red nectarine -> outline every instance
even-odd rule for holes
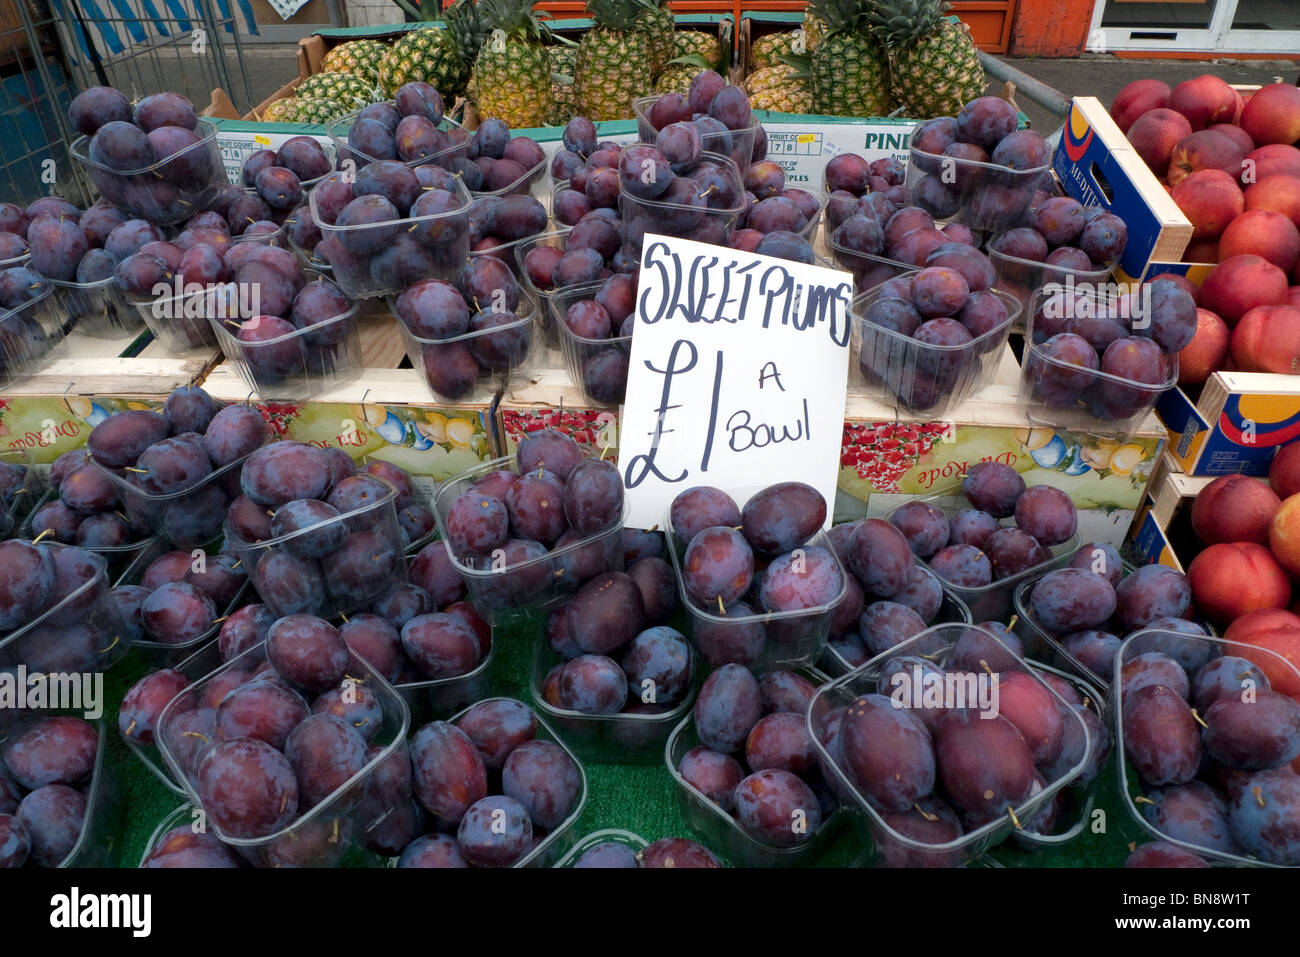
[[[1230,331],[1225,323],[1213,311],[1197,308],[1197,330],[1191,342],[1178,353],[1179,384],[1197,384],[1205,382],[1211,374],[1221,368],[1229,351]]]
[[[1274,515],[1269,530],[1269,546],[1274,556],[1283,567],[1293,575],[1300,576],[1300,495],[1293,495],[1283,500],[1280,507]]]
[[[1219,237],[1231,221],[1244,211],[1244,197],[1236,179],[1229,174],[1217,169],[1205,169],[1189,174],[1172,187],[1171,196],[1192,224],[1194,239],[1213,239]]]
[[[1254,255],[1244,255],[1223,259],[1202,281],[1199,303],[1202,307],[1214,312],[1231,327],[1250,309],[1260,305],[1279,305],[1285,303],[1288,285],[1286,273],[1264,258]]]
[[[1247,186],[1244,192],[1246,210],[1261,209],[1268,210],[1286,215],[1296,226],[1300,228],[1300,177],[1283,174],[1275,174]]]
[[[1180,83],[1172,89],[1167,106],[1185,116],[1194,130],[1201,130],[1214,123],[1231,122],[1239,105],[1238,95],[1222,78],[1207,74]]]
[[[1126,133],[1135,121],[1143,114],[1150,110],[1165,107],[1171,92],[1170,87],[1162,81],[1155,79],[1139,79],[1129,83],[1117,94],[1111,104],[1109,112],[1121,130]]]
[[[1268,479],[1271,487],[1280,498],[1286,499],[1300,492],[1300,439],[1280,447],[1275,453],[1269,468]]]
[[[1250,611],[1273,608],[1284,608],[1290,603],[1291,585],[1286,572],[1266,547],[1252,543],[1222,543],[1206,547],[1192,562],[1187,572],[1194,603],[1201,613],[1215,622],[1227,623]]]
[[[1148,111],[1140,116],[1127,131],[1127,138],[1134,149],[1157,177],[1163,177],[1168,169],[1171,154],[1175,146],[1194,131],[1183,114],[1169,109],[1157,108]]]
[[[1265,209],[1246,210],[1230,222],[1219,239],[1220,255],[1226,259],[1238,255],[1259,255],[1286,272],[1290,271],[1300,259],[1300,229],[1284,214]]]
[[[1233,330],[1230,346],[1233,359],[1238,369],[1249,372],[1255,371],[1283,374],[1300,374],[1300,310],[1286,305],[1267,305],[1253,307],[1239,321]]]
[[[1262,545],[1268,544],[1269,528],[1273,517],[1281,505],[1281,501],[1267,484],[1257,479],[1241,475],[1228,475],[1217,478],[1199,492],[1193,502],[1191,513],[1192,527],[1198,538],[1207,545],[1229,542],[1252,542]]]
[[[1243,110],[1240,125],[1258,144],[1293,144],[1300,139],[1300,88],[1288,83],[1275,83],[1264,86],[1253,94]]]
[[[1169,183],[1175,186],[1191,173],[1203,169],[1219,169],[1235,179],[1241,175],[1244,152],[1233,138],[1213,130],[1205,129],[1194,132],[1177,144],[1172,150],[1167,175]]]

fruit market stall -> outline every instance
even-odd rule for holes
[[[588,0],[589,20],[546,23],[526,0],[456,0],[439,24],[322,32],[300,44],[297,77],[247,116],[204,115],[179,92],[86,86],[68,103],[71,148],[97,198],[12,197],[0,207],[0,674],[22,698],[0,698],[0,867],[1300,867],[1300,618],[1289,609],[1300,573],[1300,206],[1300,89],[1280,83],[1242,91],[1213,78],[1132,84],[1108,107],[1078,88],[1059,138],[1030,127],[1012,99],[990,94],[973,38],[942,4],[823,0],[781,17],[674,16],[660,3]],[[101,710],[64,692],[102,680]]]

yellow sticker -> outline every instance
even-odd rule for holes
[[[269,146],[270,142],[269,138],[260,134],[254,134],[253,139],[258,143],[264,146]]]
[[[796,142],[801,144],[815,142],[818,134],[806,133],[804,134],[798,134]]]

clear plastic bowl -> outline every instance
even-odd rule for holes
[[[531,279],[525,266],[526,257],[533,249],[543,246],[564,250],[569,226],[555,226],[553,231],[521,241],[513,245],[515,261],[512,265],[514,272],[526,291],[538,302],[541,310],[540,316],[548,348],[559,348],[559,337],[554,325],[550,303],[554,294],[559,290],[553,288],[546,290],[538,288]]]
[[[944,624],[932,627],[876,657],[849,674],[820,687],[809,707],[806,720],[823,772],[833,792],[854,805],[864,819],[873,844],[872,865],[885,865],[887,855],[908,860],[907,866],[958,867],[973,862],[1018,829],[1010,813],[942,844],[926,844],[902,835],[887,824],[879,812],[853,784],[823,742],[824,722],[835,709],[848,706],[861,696],[876,693],[889,694],[889,688],[879,692],[878,681],[882,668],[891,658],[922,655],[941,668],[946,666],[953,648],[964,633],[978,625]],[[1074,767],[1053,781],[1046,781],[1043,789],[1012,810],[1016,822],[1028,822],[1062,789],[1078,778],[1085,769],[1090,741],[1087,725],[1073,713],[1085,741],[1084,755]],[[984,638],[1012,654],[996,635],[979,627]],[[1056,700],[1060,700],[1049,684],[1025,668]]]
[[[1122,673],[1123,666],[1140,654],[1164,650],[1163,642],[1172,640],[1183,644],[1184,648],[1201,647],[1212,658],[1224,655],[1241,655],[1242,650],[1249,651],[1249,658],[1257,664],[1267,661],[1269,670],[1277,669],[1290,675],[1293,681],[1300,686],[1300,671],[1293,661],[1266,648],[1232,642],[1213,636],[1193,636],[1154,629],[1137,631],[1126,638],[1118,652],[1112,677],[1115,690],[1110,697],[1110,712],[1114,736],[1115,762],[1118,772],[1118,788],[1123,804],[1139,826],[1156,840],[1167,842],[1197,855],[1213,866],[1284,868],[1289,866],[1204,847],[1174,838],[1159,830],[1147,820],[1138,806],[1138,798],[1144,797],[1145,791],[1135,770],[1130,768],[1124,748]]]
[[[970,611],[948,583],[935,573],[931,573],[940,584],[942,599],[939,610],[931,624],[960,623],[973,623]],[[838,677],[851,671],[856,667],[845,660],[835,647],[828,641],[821,658],[817,661],[817,668],[831,677]],[[926,567],[918,557],[913,556],[914,564],[924,568]]]
[[[225,835],[209,814],[208,827],[221,840],[258,867],[333,867],[355,854],[355,858],[378,867],[383,859],[362,847],[362,836],[373,821],[366,820],[364,794],[367,781],[393,752],[405,747],[411,714],[401,696],[362,658],[351,653],[347,674],[360,683],[367,684],[378,700],[383,723],[369,745],[382,749],[364,767],[328,797],[299,815],[292,823],[272,834],[257,838],[236,838]],[[259,646],[249,649],[190,686],[168,704],[159,719],[155,739],[173,779],[184,782],[187,795],[196,806],[202,806],[196,783],[188,776],[176,750],[177,736],[183,733],[176,723],[181,714],[195,708],[204,689],[228,671],[256,667],[264,650]]]
[[[91,283],[50,280],[55,289],[55,297],[60,309],[72,320],[76,331],[97,338],[116,338],[136,332],[143,327],[143,319],[116,288],[113,277]]]
[[[0,389],[11,386],[36,370],[61,344],[71,324],[58,306],[53,285],[45,279],[43,289],[36,298],[22,305],[6,311],[0,311]]]
[[[855,814],[849,805],[841,803],[820,825],[807,841],[797,846],[781,847],[769,844],[750,835],[733,816],[688,783],[677,770],[685,755],[701,743],[696,732],[693,714],[689,714],[673,728],[662,756],[677,787],[680,808],[689,827],[709,847],[738,867],[797,867],[809,865],[832,847],[847,843],[853,846],[853,860],[847,866],[861,866],[864,858],[861,835],[852,833],[856,829]],[[819,688],[828,681],[827,675],[805,667],[799,673]]]
[[[853,273],[855,290],[863,295],[889,279],[917,270],[916,266],[879,256],[851,251],[834,240],[832,232],[825,232],[825,239],[836,265],[840,268]]]
[[[5,728],[0,733],[0,746],[6,738],[21,733],[47,716],[63,714],[81,718],[94,726],[98,734],[96,755],[89,783],[79,788],[85,799],[86,808],[77,840],[57,868],[108,868],[118,866],[119,838],[124,809],[112,759],[108,754],[105,718],[86,719],[80,712],[55,709],[46,715],[25,714],[12,723],[4,722]]]
[[[550,300],[551,324],[555,329],[569,379],[580,389],[584,402],[592,407],[613,408],[622,404],[626,390],[632,335],[601,339],[591,339],[580,337],[572,331],[564,319],[568,309],[577,302],[592,299],[604,285],[604,281],[567,287],[553,291]]]
[[[1103,284],[1109,282],[1114,263],[1097,270],[1077,270],[1005,254],[992,247],[1001,234],[991,238],[986,248],[988,257],[994,266],[996,278],[993,288],[1008,293],[1021,303],[1021,317],[1017,324],[1018,331],[1023,331],[1034,291],[1049,283],[1063,283],[1070,281],[1085,288],[1090,284]]]
[[[455,403],[490,385],[493,392],[505,387],[512,381],[518,381],[533,366],[533,358],[540,349],[542,335],[538,325],[539,310],[535,302],[523,295],[515,314],[516,320],[503,325],[442,340],[423,338],[413,333],[397,314],[395,299],[389,298],[389,305],[404,339],[408,359],[435,398],[442,402]],[[472,365],[477,370],[474,379],[457,376]]]
[[[1014,630],[1020,638],[1028,656],[1049,664],[1088,683],[1103,693],[1109,693],[1111,676],[1099,674],[1083,664],[1063,646],[1057,635],[1044,628],[1034,617],[1030,603],[1030,595],[1035,584],[1047,573],[1066,566],[1073,554],[1073,548],[1068,552],[1062,551],[1050,563],[1046,563],[1033,570],[1033,575],[1025,574],[1017,583],[1013,597],[1015,613]],[[1137,570],[1136,566],[1124,560],[1122,566],[1121,581]]]
[[[1064,563],[1079,546],[1078,532],[1068,541],[1050,548],[1053,559],[1006,578],[995,580],[988,585],[977,587],[965,587],[952,584],[936,572],[936,577],[965,604],[975,622],[1006,620],[1012,607],[1013,594],[1020,583],[1033,579],[1052,569],[1059,558]],[[957,512],[971,507],[958,486],[947,491],[919,497],[913,500],[940,509],[950,519]],[[1000,527],[1016,527],[1013,516],[998,520]],[[906,502],[891,509],[886,518],[890,519]]]
[[[1081,836],[1092,822],[1092,813],[1105,766],[1104,762],[1096,778],[1086,784],[1073,784],[1065,789],[1062,807],[1058,811],[1053,834],[1040,834],[1024,829],[1012,833],[1012,841],[1023,850],[1048,854],[1071,843]],[[1050,674],[1070,684],[1079,694],[1087,708],[1096,714],[1104,729],[1108,724],[1109,714],[1105,697],[1093,686],[1076,676],[1025,657],[1025,663],[1038,674]]]
[[[1042,328],[1042,321],[1053,307],[1045,301],[1062,290],[1049,285],[1034,291],[1028,316],[1018,406],[1032,423],[1079,432],[1101,434],[1121,440],[1131,437],[1151,413],[1160,396],[1178,382],[1178,355],[1164,356],[1162,363],[1163,378],[1157,383],[1140,382],[1097,370],[1091,370],[1047,356],[1044,351],[1044,343],[1035,339],[1048,339]],[[1099,294],[1077,292],[1096,307],[1107,298]]]
[[[201,286],[197,283],[178,289],[173,285],[170,293],[153,298],[124,295],[126,302],[137,310],[141,319],[156,339],[171,354],[182,354],[195,349],[215,347],[216,341],[208,316],[225,309],[214,309],[209,297],[233,303],[238,300],[226,300],[222,292],[237,292],[235,283],[223,283],[213,287]],[[232,318],[251,318],[244,309],[232,308]]]
[[[554,652],[545,637],[541,635],[534,643],[530,687],[531,696],[536,710],[547,716],[563,737],[567,745],[585,761],[598,764],[656,764],[673,729],[692,708],[702,671],[702,663],[692,648],[692,683],[681,699],[660,713],[621,712],[613,714],[589,714],[552,705],[543,698],[544,680],[551,669],[566,660]]]
[[[505,187],[494,190],[487,189],[472,191],[474,197],[495,197],[530,194],[544,201],[551,189],[549,167],[551,158],[548,154],[541,161]]]
[[[764,649],[755,660],[745,665],[753,670],[768,670],[808,666],[820,658],[826,646],[835,609],[845,596],[847,575],[826,533],[820,530],[805,544],[823,548],[831,555],[843,579],[840,589],[833,599],[825,604],[805,609],[780,612],[757,612],[751,615],[727,618],[718,608],[704,608],[688,593],[683,576],[684,557],[689,543],[679,538],[673,526],[669,507],[663,519],[668,554],[677,581],[680,601],[688,616],[689,634],[698,652],[697,631],[703,627],[718,632],[746,629],[761,625],[765,634]],[[740,507],[766,486],[755,486],[750,488],[727,490]]]
[[[190,218],[195,211],[207,208],[222,188],[229,185],[214,125],[200,118],[194,131],[200,138],[198,142],[174,155],[138,170],[121,172],[106,167],[91,159],[89,153],[91,137],[79,136],[70,146],[71,155],[83,166],[99,192],[105,199],[136,217],[163,226],[178,224]],[[189,176],[179,185],[169,182],[170,166],[181,163],[195,167],[193,176]]]
[[[241,606],[248,603],[249,584],[246,578],[231,601],[224,607],[218,607],[219,616],[208,629],[196,637],[182,643],[169,643],[143,638],[133,643],[156,668],[170,667],[196,656],[210,643],[218,636],[223,622]],[[142,548],[113,585],[140,585],[147,568],[161,556],[173,550],[165,541],[154,539]],[[192,680],[200,677],[221,662],[218,657],[205,669],[196,673],[187,673]],[[208,542],[206,552],[210,558],[218,554],[217,542]]]
[[[162,819],[152,833],[141,855],[137,868],[144,868],[150,855],[167,833],[182,826],[189,828],[201,827],[206,829],[206,823],[199,825],[199,821],[206,821],[203,812],[195,805],[187,800]],[[171,783],[168,779],[169,788],[183,797],[187,797],[187,792]]]
[[[1020,311],[1019,303],[1011,296],[998,290],[992,291],[1007,308],[1007,322],[961,345],[953,346],[926,344],[914,338],[866,321],[866,311],[880,294],[874,289],[855,296],[850,308],[853,324],[853,345],[859,382],[871,390],[894,401],[899,414],[922,412],[938,419],[989,383],[997,371],[1007,339]]]
[[[546,229],[541,233],[504,243],[490,249],[471,251],[468,256],[471,261],[483,257],[492,256],[498,259],[509,268],[525,289],[531,292],[535,289],[530,283],[525,282],[521,256],[518,251],[522,248],[531,248],[548,240],[560,239],[559,246],[563,248],[563,236],[569,232],[569,226],[554,230],[549,221]],[[539,298],[534,294],[533,299]]]
[[[16,448],[0,449],[0,468],[17,467],[23,469],[21,485],[14,491],[10,513],[13,521],[13,531],[24,527],[33,511],[46,501],[47,480],[45,470],[35,467],[35,458],[31,449],[20,443]]]
[[[1032,204],[1037,190],[1053,188],[1050,164],[1023,170],[1015,170],[999,164],[931,154],[912,147],[910,153],[905,183],[910,203],[927,211],[938,221],[957,221],[974,229],[994,231],[1009,229],[1021,223]]]
[[[528,854],[514,864],[515,868],[551,868],[572,849],[577,839],[575,828],[584,811],[588,795],[588,785],[585,771],[579,758],[556,732],[545,715],[531,708],[539,724],[533,739],[550,741],[563,749],[574,762],[578,769],[581,781],[580,795],[575,806],[567,818],[534,845]],[[512,699],[500,697],[483,699],[475,703],[486,703],[492,701],[511,701],[528,707],[527,703]],[[456,724],[470,708],[466,708],[449,719],[450,723]]]
[[[83,545],[77,546],[102,556],[108,563],[108,571],[109,579],[115,582],[138,555],[151,546],[155,540],[152,536],[143,539],[117,546],[92,547]],[[57,500],[58,494],[51,488],[39,497],[36,505],[21,523],[21,532],[20,537],[33,538],[44,530],[35,528],[34,515],[38,509],[48,503]]]
[[[356,318],[358,307],[355,301],[346,311],[325,321],[264,341],[246,342],[237,338],[238,323],[233,320],[209,319],[216,340],[226,357],[252,392],[263,400],[301,401],[360,377],[364,369],[360,339]]]
[[[256,543],[247,543],[226,523],[225,527],[226,547],[244,563],[251,583],[272,613],[278,617],[296,613],[306,613],[329,619],[364,608],[393,587],[407,582],[407,568],[401,531],[394,503],[398,493],[396,488],[382,479],[376,479],[385,485],[386,495],[361,507],[291,533]],[[287,604],[285,594],[270,584],[282,563],[289,566],[295,575],[318,576],[320,587],[314,596],[297,595],[297,601]],[[356,577],[357,567],[336,568],[334,562],[341,562],[349,556],[342,550],[358,536],[367,536],[359,542],[370,552],[370,561],[378,564],[380,551],[388,561],[369,572],[364,580]],[[332,537],[334,529],[341,528],[349,530],[336,549],[319,558],[313,557],[302,558],[297,553],[301,544]]]
[[[704,151],[729,157],[739,170],[746,170],[751,163],[754,145],[761,122],[755,117],[752,125],[742,130],[706,135],[701,138]],[[636,97],[632,102],[637,124],[638,139],[653,146],[658,130],[649,120],[649,111],[660,95]],[[731,140],[730,150],[725,147],[728,134]]]
[[[467,260],[470,245],[468,227],[471,196],[458,179],[456,189],[462,205],[448,212],[349,227],[327,224],[320,218],[316,189],[310,195],[311,212],[322,234],[322,240],[335,239],[344,247],[330,262],[334,280],[348,296],[358,299],[400,294],[407,286],[420,278],[453,279]],[[404,276],[405,282],[394,276],[375,276],[372,265],[380,251],[391,247],[401,236],[418,231],[417,242],[429,256],[423,276]],[[376,253],[351,252],[347,246],[359,243],[375,247]]]
[[[434,513],[439,533],[454,568],[463,578],[476,605],[491,624],[498,626],[527,619],[531,612],[546,610],[572,595],[582,585],[564,574],[564,563],[573,559],[580,550],[597,549],[603,554],[605,571],[623,571],[622,529],[627,513],[627,501],[620,522],[561,548],[555,548],[536,558],[493,569],[490,560],[475,560],[469,565],[455,555],[447,539],[447,515],[456,498],[482,477],[494,471],[517,472],[515,454],[485,462],[442,483],[435,494]],[[579,445],[585,457],[600,458],[600,451],[588,445]]]
[[[747,206],[742,178],[734,161],[718,153],[703,152],[700,160],[714,162],[725,170],[739,202],[732,208],[695,207],[655,200],[640,199],[628,193],[620,185],[619,210],[624,223],[626,243],[639,253],[645,234],[669,235],[724,246],[728,244],[736,225]],[[691,176],[688,170],[683,176]]]
[[[95,465],[113,484],[130,520],[153,529],[156,535],[182,549],[195,549],[203,546],[221,533],[230,501],[241,495],[239,483],[245,456],[212,472],[193,485],[183,490],[164,494],[150,494],[129,481],[127,471],[117,472],[95,461]],[[268,441],[272,435],[268,426]]]
[[[450,169],[453,160],[468,158],[470,134],[460,123],[445,115],[439,129],[450,134],[455,142],[443,149],[425,157],[408,161],[394,160],[415,167],[431,163]],[[335,156],[335,169],[342,168],[342,164],[350,160],[359,168],[381,159],[362,152],[348,145],[348,135],[361,110],[357,110],[326,124],[328,133],[333,141]],[[384,101],[391,106],[395,106],[395,100]]]
[[[154,776],[167,789],[184,798],[188,793],[184,785],[180,783],[164,760],[156,743],[144,744],[122,735],[122,740],[127,748]],[[186,676],[193,685],[223,665],[217,641],[210,638],[187,657],[173,664],[159,662],[159,667],[170,667]],[[157,837],[161,836],[161,831],[155,834],[155,840],[151,840],[149,848],[153,847]]]
[[[475,668],[463,675],[438,679],[425,679],[394,684],[395,688],[403,697],[414,714],[426,715],[431,719],[444,719],[467,708],[487,696],[491,678],[489,671],[497,650],[496,634],[487,653]]]
[[[130,634],[112,596],[107,561],[101,556],[89,553],[96,570],[91,578],[27,625],[0,635],[0,668],[25,666],[29,674],[45,673],[88,674],[105,672],[125,657],[131,646]],[[22,713],[13,709],[0,709],[0,725]],[[43,541],[40,545],[56,552],[76,547]]]
[[[648,846],[649,842],[633,832],[614,828],[608,828],[595,831],[577,840],[572,847],[553,867],[560,868],[574,868],[578,861],[587,851],[600,844],[611,843],[623,845],[638,853]]]

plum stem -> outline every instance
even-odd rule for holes
[[[341,613],[340,617],[343,621],[345,624],[349,623],[349,620],[346,615]]]
[[[1148,804],[1155,805],[1156,802],[1144,796],[1139,796],[1134,798],[1134,803],[1137,804],[1144,803]]]
[[[928,821],[936,821],[939,819],[938,815],[928,812],[922,808],[921,808],[919,804],[914,804],[913,807],[919,813]]]
[[[123,470],[139,474],[149,474],[148,470],[138,468],[130,466],[126,466]]]
[[[127,727],[124,732],[128,735],[135,729],[136,723],[135,719],[132,719]]]
[[[1208,724],[1203,720],[1196,709],[1191,710],[1192,715],[1196,722],[1204,728],[1208,728]]]
[[[53,529],[49,528],[46,528],[39,533],[32,541],[32,545],[38,544],[45,538],[53,534]]]
[[[120,641],[120,636],[115,635],[111,643],[106,647],[99,650],[98,654],[104,654],[112,650]]]
[[[1008,806],[1007,812],[1012,822],[1017,830],[1023,829],[1022,825],[1018,819],[1012,807]]]
[[[1015,626],[1019,619],[1019,615],[1017,614],[1012,616],[1007,625],[1008,630],[1012,630]]]
[[[213,619],[212,624],[218,624],[223,622],[229,619],[230,615],[223,615],[223,616]]]
[[[720,614],[725,617],[725,606],[720,594],[717,597],[718,607],[719,605]]]
[[[201,733],[196,731],[187,731],[182,733],[182,736],[189,737],[196,737],[200,739],[205,743],[209,743],[210,739]]]
[[[1265,807],[1267,804],[1263,797],[1262,788],[1258,786],[1254,786],[1252,789],[1252,793],[1260,807]]]

